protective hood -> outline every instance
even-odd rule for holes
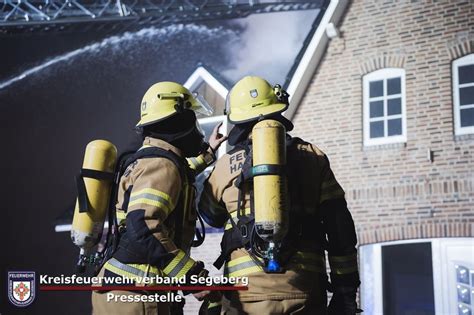
[[[149,136],[163,140],[171,144],[181,150],[186,157],[190,157],[197,156],[203,150],[207,149],[208,145],[204,140],[204,135],[197,121],[194,111],[190,110],[185,110],[185,111],[153,125],[143,127],[142,136]]]
[[[230,132],[228,137],[228,141],[229,145],[234,146],[239,143],[247,139],[251,132],[254,125],[259,121],[254,121],[240,124],[234,126]],[[282,123],[285,127],[287,132],[293,130],[294,126],[292,122],[283,116],[279,114],[264,119],[271,119],[276,120]]]

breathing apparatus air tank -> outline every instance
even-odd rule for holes
[[[254,191],[255,226],[258,236],[268,244],[264,255],[264,259],[266,264],[265,272],[280,272],[281,268],[278,262],[278,253],[281,241],[286,235],[288,231],[289,218],[288,211],[287,181],[284,172],[284,168],[286,164],[286,130],[283,124],[274,120],[262,120],[253,127],[252,135],[253,151],[253,163],[252,171]]]
[[[94,263],[94,258],[91,254],[93,247],[98,244],[102,235],[105,219],[109,205],[116,161],[117,159],[117,149],[111,142],[104,140],[96,140],[89,143],[86,147],[83,164],[80,175],[76,177],[76,182],[78,190],[78,196],[75,208],[71,231],[71,238],[74,244],[80,248],[79,260],[76,267],[78,272],[84,272],[87,263]]]

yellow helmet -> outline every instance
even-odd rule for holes
[[[193,94],[186,88],[180,84],[173,82],[160,82],[153,85],[148,89],[143,98],[141,104],[141,118],[136,126],[141,127],[156,123],[172,116],[187,109],[197,111],[206,114],[212,113],[212,109],[208,103],[201,97],[197,93]]]
[[[280,85],[271,86],[267,81],[259,77],[253,76],[246,76],[236,83],[227,96],[226,105],[226,113],[230,122],[236,124],[247,122],[285,111],[288,107],[288,94],[282,89]]]

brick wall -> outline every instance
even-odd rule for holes
[[[333,170],[344,189],[358,232],[359,244],[364,244],[403,239],[433,237],[474,236],[474,135],[458,137],[454,136],[451,76],[451,61],[474,51],[474,1],[404,1],[354,0],[348,7],[340,25],[341,37],[332,40],[320,65],[294,117],[295,129],[293,133],[319,146],[329,156]],[[372,147],[363,147],[362,75],[386,67],[405,68],[406,75],[407,143]]]

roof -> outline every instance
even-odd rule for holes
[[[330,39],[326,31],[329,26],[337,25],[341,18],[348,4],[349,0],[327,0],[323,4],[317,17],[313,24],[312,29],[306,38],[303,45],[294,62],[286,78],[284,85],[290,95],[290,105],[285,114],[287,118],[291,119],[294,115],[315,72],[323,56]],[[206,82],[212,88],[225,99],[228,91],[231,86],[218,72],[213,71],[210,67],[200,63],[193,73],[189,77],[184,85],[191,90],[195,90],[202,82]]]
[[[195,90],[204,82],[214,89],[220,96],[225,99],[228,92],[229,84],[225,79],[221,77],[209,67],[206,68],[203,64],[199,64],[197,68],[194,71],[189,77],[183,85],[190,90]]]
[[[330,24],[337,25],[341,19],[350,0],[331,0],[324,11],[323,15],[318,17],[314,24],[314,32],[308,36],[307,41],[300,52],[287,78],[287,84],[285,84],[287,91],[290,95],[290,105],[285,114],[287,118],[291,119],[294,115],[317,68],[323,56],[330,39],[327,34],[326,30]]]

